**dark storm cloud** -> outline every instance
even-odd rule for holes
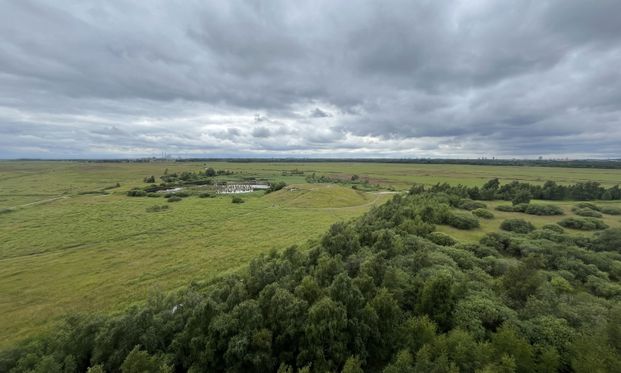
[[[151,155],[163,151],[180,154],[295,154],[340,156],[482,156],[529,156],[621,157],[621,4],[617,0],[495,1],[363,1],[359,2],[201,1],[89,2],[10,0],[0,3],[0,157],[32,157]]]

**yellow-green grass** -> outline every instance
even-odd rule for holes
[[[530,203],[557,205],[562,208],[565,215],[549,216],[539,216],[516,212],[503,212],[495,210],[495,207],[499,205],[511,205],[511,201],[486,201],[487,208],[496,216],[492,219],[479,219],[480,223],[480,228],[469,230],[460,230],[449,226],[441,225],[437,226],[437,230],[450,235],[459,240],[471,242],[476,242],[482,238],[485,234],[498,231],[502,222],[506,219],[521,218],[531,222],[536,228],[540,228],[545,225],[550,224],[554,224],[567,217],[578,217],[570,210],[579,202],[567,201],[534,201]],[[621,228],[621,216],[609,215],[603,214],[602,220],[610,227],[617,228]],[[583,231],[564,228],[569,234],[573,235],[590,236],[595,232],[589,231]],[[595,203],[600,206],[614,206],[621,207],[621,202],[616,201],[612,202],[596,201]]]
[[[164,198],[130,198],[121,194],[101,195],[76,195],[41,205],[32,205],[0,216],[0,295],[0,348],[41,330],[60,317],[70,312],[109,311],[123,308],[133,301],[142,300],[149,289],[171,290],[195,280],[206,280],[247,263],[253,257],[272,248],[279,249],[317,237],[336,221],[349,219],[363,213],[374,203],[382,203],[391,196],[377,195],[360,201],[359,192],[339,186],[312,186],[319,189],[329,188],[340,197],[340,207],[310,208],[287,203],[277,204],[260,193],[244,194],[245,204],[232,204],[230,195],[211,198],[191,197],[175,203],[167,203]],[[146,212],[146,208],[154,205],[169,205],[171,210],[152,213]],[[274,193],[272,198],[277,199],[282,191]]]

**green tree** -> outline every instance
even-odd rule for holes
[[[526,204],[530,203],[530,202],[533,197],[531,193],[527,190],[523,189],[518,191],[512,199],[512,204],[515,205],[522,204]]]
[[[156,357],[150,355],[145,351],[140,350],[140,346],[136,346],[126,357],[121,366],[121,371],[124,373],[172,373],[172,369]]]
[[[456,297],[453,286],[454,282],[450,274],[443,272],[434,274],[431,278],[426,280],[419,296],[416,309],[419,314],[426,314],[436,323],[441,331],[445,331],[449,330],[452,324],[452,315],[456,302]]]
[[[364,373],[363,369],[361,367],[362,364],[358,357],[354,356],[350,356],[346,361],[343,368],[341,372],[344,373]]]

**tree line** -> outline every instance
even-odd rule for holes
[[[537,185],[524,182],[513,181],[502,186],[498,178],[494,178],[485,183],[482,187],[475,186],[471,187],[460,185],[453,186],[447,183],[439,183],[427,189],[422,185],[416,185],[411,188],[412,192],[424,192],[428,190],[432,192],[441,192],[475,200],[503,200],[514,201],[514,204],[527,203],[532,199],[549,200],[575,200],[579,201],[598,200],[621,200],[621,189],[618,184],[608,188],[604,187],[600,183],[592,181],[584,182],[568,185],[559,184],[553,181],[547,181],[542,185]]]

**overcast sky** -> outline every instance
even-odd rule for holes
[[[187,0],[138,1],[0,0],[0,158],[138,157],[166,153],[182,156],[435,157],[621,157],[621,0],[494,1],[283,1]]]

